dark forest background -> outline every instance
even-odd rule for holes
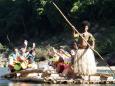
[[[49,44],[53,45],[58,44],[65,44],[72,39],[72,30],[71,28],[66,22],[55,7],[53,5],[50,0],[0,0],[0,43],[4,46],[5,46],[9,47],[18,45],[20,42],[21,44],[24,39],[26,39],[31,42],[35,41],[39,47],[39,45],[45,45]],[[83,20],[87,20],[91,23],[90,32],[95,36],[96,40],[96,50],[100,53],[104,55],[115,51],[115,0],[54,0],[54,1],[70,21],[80,32],[81,30],[80,26]]]

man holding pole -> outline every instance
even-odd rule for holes
[[[89,43],[92,48],[96,47],[95,46],[95,40],[91,33],[88,32],[89,26],[89,22],[88,21],[84,21],[83,24],[83,30],[84,32],[79,35],[81,35],[78,40],[78,50],[74,59],[74,71],[75,73],[79,73],[81,75],[88,75],[88,76],[92,75],[96,73],[96,64],[94,54],[93,52],[87,43]],[[78,36],[77,33],[72,35],[74,35],[74,37]]]

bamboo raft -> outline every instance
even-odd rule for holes
[[[114,80],[112,75],[110,74],[102,74],[102,73],[100,74],[98,73],[94,75],[90,76],[90,80],[88,76],[82,76],[82,78],[79,77],[75,79],[68,79],[64,77],[59,77],[58,75],[60,74],[52,73],[52,74],[47,71],[44,71],[39,69],[35,69],[33,70],[25,70],[18,72],[9,73],[2,76],[1,76],[2,78],[10,80],[16,82],[27,82],[31,83],[29,82],[34,83],[42,83],[57,84],[115,84],[115,80]],[[42,75],[41,77],[39,76],[41,73]],[[103,68],[105,69],[104,66]],[[98,69],[100,69],[99,67]],[[56,78],[57,77],[59,78]]]

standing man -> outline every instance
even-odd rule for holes
[[[75,38],[77,36],[79,38],[78,41],[78,50],[74,59],[74,71],[75,73],[79,73],[81,75],[88,75],[88,76],[92,75],[96,73],[96,64],[94,55],[93,51],[92,51],[87,43],[89,43],[92,48],[96,47],[95,46],[95,40],[93,36],[89,31],[88,33],[89,26],[89,22],[88,21],[84,21],[83,24],[82,28],[83,30],[83,34],[82,32],[80,37],[77,33],[75,34],[74,35]]]

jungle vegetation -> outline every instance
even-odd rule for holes
[[[22,43],[22,40],[26,39],[31,42],[35,41],[36,42],[38,46],[42,46],[50,44],[50,45],[54,45],[59,44],[63,45],[69,42],[72,38],[72,30],[70,26],[69,26],[55,7],[53,6],[52,1],[54,1],[62,11],[72,24],[76,27],[78,31],[81,31],[80,27],[81,23],[83,20],[87,20],[91,23],[90,32],[95,35],[96,41],[96,50],[100,53],[104,55],[115,51],[115,0],[0,0],[0,43],[4,46],[9,47],[18,45],[18,44]]]

